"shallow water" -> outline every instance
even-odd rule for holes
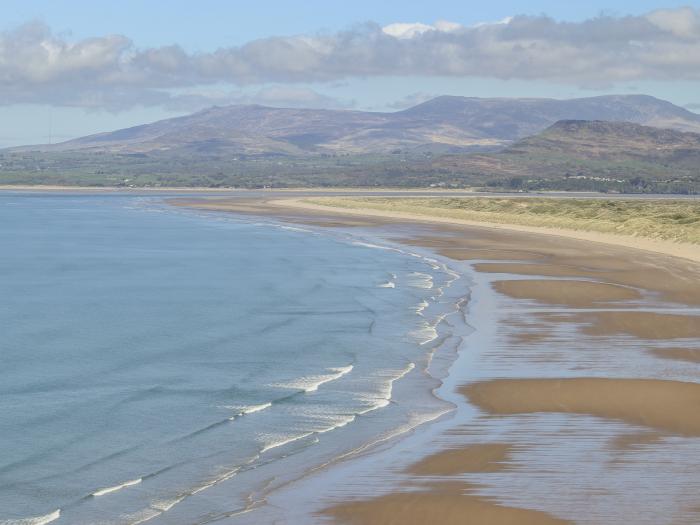
[[[87,523],[195,523],[244,512],[257,505],[260,495],[323,464],[444,413],[451,407],[430,394],[439,382],[425,373],[441,334],[437,324],[452,312],[467,288],[439,262],[346,232],[320,233],[306,229],[170,208],[158,197],[108,195],[0,194],[0,490],[0,524]]]
[[[443,344],[456,344],[459,354],[436,393],[456,406],[448,418],[421,427],[402,440],[273,493],[267,507],[247,517],[221,522],[226,524],[289,523],[321,522],[319,513],[339,503],[370,499],[385,494],[433,490],[436,482],[464,483],[465,491],[502,505],[545,512],[573,523],[589,525],[628,523],[655,525],[661,523],[700,524],[698,501],[700,490],[700,438],[675,435],[618,420],[577,413],[488,414],[468,402],[458,388],[472,382],[491,379],[585,377],[644,378],[699,382],[700,365],[658,358],[648,351],[658,347],[698,346],[698,340],[650,341],[626,335],[588,336],[580,332],[580,322],[544,321],[539,315],[581,312],[588,309],[553,306],[524,299],[513,299],[495,292],[492,282],[503,279],[529,279],[533,276],[475,272],[471,266],[479,261],[453,261],[454,269],[470,280],[470,300],[463,310],[474,330],[451,329]],[[503,469],[495,472],[468,472],[446,476],[414,476],[406,469],[422,458],[441,451],[495,443],[512,446]],[[651,294],[641,303],[616,304],[616,308],[697,314],[697,309],[663,302]],[[528,333],[545,335],[530,342],[519,337]]]

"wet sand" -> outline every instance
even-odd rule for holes
[[[700,263],[658,253],[565,237],[466,225],[410,222],[406,219],[303,209],[258,201],[239,203],[205,202],[204,208],[262,215],[323,227],[398,227],[394,240],[441,254],[474,274],[480,299],[479,312],[494,328],[477,324],[475,333],[464,340],[461,353],[469,358],[469,366],[452,370],[450,376],[468,406],[478,410],[466,423],[445,430],[431,442],[430,451],[414,449],[413,460],[403,470],[372,473],[377,483],[376,495],[319,496],[319,515],[349,524],[424,523],[534,524],[539,523],[700,523],[700,367],[696,366],[700,359]],[[479,319],[467,305],[467,319]]]
[[[449,525],[552,525],[569,523],[568,521],[555,518],[543,512],[509,507],[498,504],[468,493],[469,486],[460,484],[433,484],[427,486],[425,490],[391,494],[366,501],[337,505],[323,513],[342,523],[362,525],[423,525],[431,523]]]
[[[644,446],[658,444],[665,436],[665,434],[651,431],[653,432],[645,432],[625,434],[620,435],[611,441],[611,447],[618,450],[633,450]]]
[[[512,446],[508,444],[490,443],[473,445],[458,449],[448,449],[427,457],[411,466],[407,471],[408,473],[423,476],[449,476],[469,472],[496,472],[504,469]]]
[[[594,378],[565,378],[561,379],[507,379],[473,383],[462,388],[461,392],[475,405],[489,414],[516,414],[550,412],[590,415],[605,418],[619,419],[633,424],[678,435],[700,436],[700,384],[684,382],[646,379]]]
[[[344,523],[359,524],[417,524],[433,523],[458,524],[549,525],[569,523],[542,512],[505,506],[474,494],[474,486],[468,483],[455,481],[429,482],[418,484],[415,490],[385,495],[368,501],[342,503],[325,510],[324,514]],[[493,443],[473,445],[458,449],[446,450],[430,456],[410,466],[406,472],[416,478],[425,477],[444,477],[467,473],[477,473],[498,472],[506,470],[511,445]]]
[[[657,348],[650,351],[658,357],[694,363],[700,363],[700,348]]]
[[[677,339],[695,339],[700,338],[700,318],[696,315],[682,315],[651,312],[629,311],[609,311],[603,312],[588,313],[581,315],[580,320],[588,325],[581,330],[586,334],[597,336],[606,336],[618,334],[625,334],[644,339],[662,340]]]
[[[494,281],[492,285],[496,291],[517,299],[528,299],[551,304],[558,304],[573,307],[591,307],[614,301],[629,301],[641,298],[640,293],[634,289],[620,286],[596,282],[567,280],[506,280],[502,281]]]
[[[656,295],[660,299],[687,305],[700,305],[700,282],[697,278],[699,263],[679,258],[596,243],[567,239],[563,237],[557,238],[485,229],[471,229],[467,238],[459,236],[459,229],[455,227],[446,227],[438,230],[448,234],[439,236],[421,236],[405,239],[408,244],[432,248],[448,258],[466,261],[474,261],[474,270],[484,273],[508,273],[516,275],[563,277],[578,277],[645,290]]]

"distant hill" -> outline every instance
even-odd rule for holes
[[[700,132],[700,115],[663,100],[644,95],[611,95],[594,97],[564,100],[533,98],[518,98],[514,99],[500,98],[487,99],[443,96],[436,98],[404,111],[403,114],[435,121],[440,121],[462,127],[482,136],[492,136],[504,141],[514,141],[540,132],[556,122],[564,120],[593,120],[631,122],[655,127],[675,129],[681,131]]]
[[[0,150],[0,183],[123,186],[279,187],[376,186],[407,187],[485,187],[521,190],[573,190],[660,193],[700,193],[700,115],[649,96],[605,96],[561,101],[548,99],[480,99],[442,96],[401,112],[388,113],[237,106],[211,108],[192,115],[73,140],[61,144]]]
[[[511,180],[514,187],[524,185],[533,188],[556,187],[562,189],[575,189],[582,184],[574,181],[612,182],[636,186],[639,191],[648,186],[662,184],[690,184],[700,188],[700,134],[652,127],[626,122],[564,120],[556,123],[537,135],[520,140],[500,152],[480,155],[446,155],[433,160],[431,170],[468,177],[479,177],[486,182]]]
[[[520,139],[540,132],[560,120],[591,120],[624,121],[662,128],[700,132],[700,116],[663,100],[641,95],[618,95],[565,100],[543,99],[474,98],[442,96],[403,111],[387,113],[338,110],[292,109],[251,106],[214,107],[187,116],[159,121],[154,123],[85,137],[58,144],[20,147],[11,151],[55,152],[78,151],[130,154],[169,153],[179,156],[197,157],[246,155],[269,156],[280,155],[300,157],[323,154],[381,154],[395,151],[444,153],[469,152],[499,149]]]
[[[541,133],[524,139],[512,145],[507,151],[512,155],[531,154],[536,153],[541,155],[548,154],[565,155],[571,158],[615,160],[627,159],[700,169],[700,134],[659,128],[624,122],[565,120],[556,123]]]

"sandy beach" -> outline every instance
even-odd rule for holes
[[[679,243],[657,239],[634,237],[601,232],[575,230],[547,227],[538,227],[514,224],[503,224],[438,216],[428,216],[422,214],[380,210],[369,208],[359,208],[347,209],[343,208],[342,213],[353,216],[409,220],[435,224],[440,224],[485,227],[492,229],[552,236],[562,236],[568,238],[627,247],[690,259],[696,262],[700,262],[700,246],[686,243]],[[338,208],[311,203],[304,199],[297,198],[280,200],[270,199],[267,204],[284,208],[296,208],[311,212],[319,212],[336,213]]]
[[[660,523],[689,524],[700,522],[700,283],[700,260],[696,252],[641,241],[636,251],[634,238],[619,243],[609,239],[450,222],[420,221],[413,217],[352,213],[299,206],[299,201],[223,200],[178,203],[213,210],[260,215],[323,227],[397,227],[393,240],[437,253],[474,277],[475,296],[466,309],[467,320],[473,319],[475,334],[466,338],[459,353],[468,359],[468,367],[453,366],[449,377],[456,393],[473,414],[469,420],[443,424],[426,447],[401,456],[406,465],[378,475],[381,489],[373,496],[338,489],[319,496],[318,516],[349,524],[420,523],[528,524],[567,523]],[[481,326],[478,319],[487,317],[494,325]]]

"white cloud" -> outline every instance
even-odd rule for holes
[[[394,23],[382,27],[382,32],[397,39],[410,39],[430,31],[450,32],[464,27],[459,24],[447,21],[438,21],[433,25],[429,25],[421,23]]]
[[[202,86],[289,86],[316,83],[332,83],[352,78],[390,76],[445,76],[548,81],[582,87],[604,87],[627,81],[700,81],[700,11],[690,8],[658,10],[641,16],[602,16],[580,22],[559,22],[545,16],[519,16],[469,27],[450,22],[393,24],[383,27],[370,23],[335,33],[259,39],[237,47],[221,48],[212,52],[190,53],[177,46],[139,49],[124,35],[108,35],[74,42],[52,33],[44,24],[34,22],[0,34],[0,104],[35,103],[102,108],[117,110],[138,105],[166,105],[205,102],[209,97],[198,92]],[[291,100],[306,104],[333,104],[298,88]],[[173,90],[190,92],[173,94]]]
[[[414,36],[436,29],[432,26],[420,23],[393,23],[382,28],[382,31],[386,34],[395,38],[403,39],[404,38],[413,38]]]
[[[439,31],[446,32],[450,32],[458,30],[464,27],[460,24],[448,21],[442,20],[438,20],[434,25],[435,29]]]
[[[475,24],[474,24],[470,27],[480,27],[494,25],[506,25],[510,23],[513,19],[512,15],[511,17],[506,17],[499,21],[493,22],[479,22]]]
[[[676,9],[669,9],[657,10],[649,13],[646,17],[650,22],[659,28],[676,36],[691,39],[700,37],[700,20],[696,12],[691,7],[683,7]]]

